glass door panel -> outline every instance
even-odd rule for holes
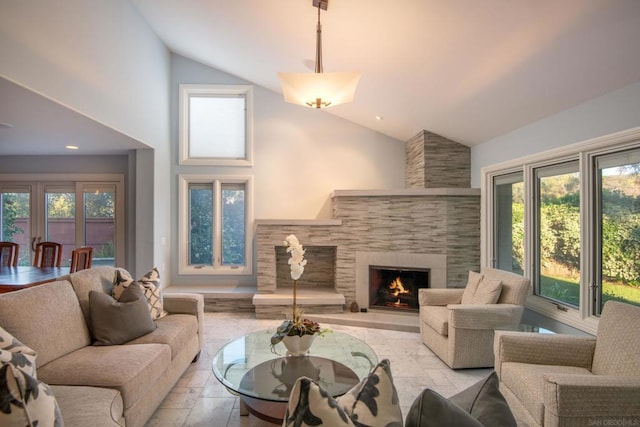
[[[45,216],[46,220],[45,225],[45,240],[60,243],[63,245],[61,266],[66,267],[70,266],[71,253],[76,245],[76,237],[75,214],[76,202],[75,191],[69,191],[47,187],[45,190],[46,209]]]
[[[0,240],[5,241],[14,242],[19,244],[18,259],[18,265],[31,265],[31,253],[30,249],[31,235],[31,192],[30,188],[12,188],[6,187],[0,190],[0,203],[1,207],[0,212],[1,225],[0,232]]]
[[[116,219],[115,210],[115,188],[102,186],[88,186],[83,188],[84,234],[83,246],[89,246],[93,248],[93,266],[104,265],[115,266]]]

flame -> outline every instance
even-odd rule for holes
[[[401,294],[407,294],[410,292],[409,291],[405,289],[401,281],[400,277],[398,277],[394,280],[393,280],[389,286],[389,290],[391,291],[391,295],[395,297],[396,297]]]

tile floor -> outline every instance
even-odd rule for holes
[[[271,427],[275,425],[258,419],[253,416],[239,416],[239,399],[228,393],[212,374],[211,367],[212,358],[218,349],[230,340],[256,330],[274,328],[280,323],[276,320],[257,320],[251,314],[205,313],[205,346],[198,361],[191,365],[149,421],[146,427],[161,426],[256,427]],[[322,323],[324,327],[350,334],[363,340],[376,352],[379,360],[386,358],[390,360],[395,385],[398,391],[403,414],[405,417],[415,397],[425,388],[431,388],[444,396],[448,397],[469,386],[489,374],[491,369],[451,370],[426,347],[421,342],[418,333],[404,332]]]

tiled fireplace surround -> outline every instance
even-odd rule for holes
[[[480,254],[480,191],[470,188],[470,151],[468,147],[427,131],[422,131],[406,143],[406,188],[395,190],[335,190],[331,195],[332,220],[256,220],[257,262],[257,292],[253,299],[257,318],[283,318],[283,313],[289,312],[292,301],[292,286],[283,239],[290,234],[295,234],[307,251],[308,264],[298,284],[298,302],[307,314],[347,313],[354,301],[362,308],[368,305],[368,268],[370,264],[408,268],[415,267],[431,269],[431,287],[460,287],[465,285],[469,270],[478,270]]]

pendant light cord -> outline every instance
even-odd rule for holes
[[[323,73],[322,56],[322,29],[320,19],[321,8],[320,7],[320,1],[318,1],[318,5],[317,7],[318,11],[318,15],[316,35],[316,54],[315,73]]]

